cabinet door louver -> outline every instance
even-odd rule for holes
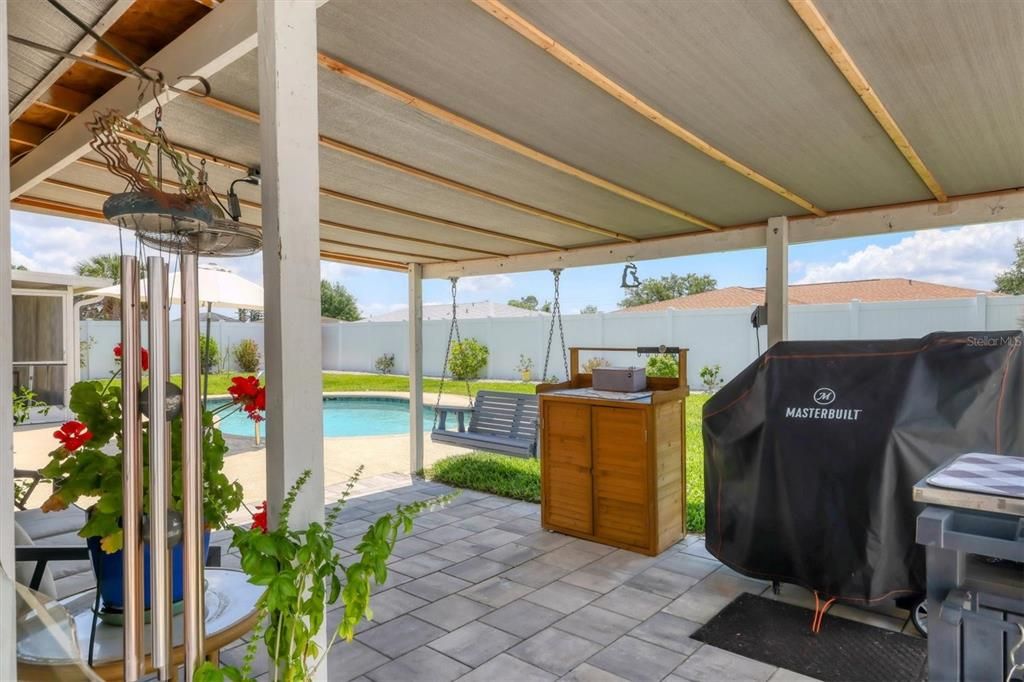
[[[541,456],[544,503],[543,509],[544,523],[590,535],[593,531],[593,500],[591,468],[591,423],[589,406],[569,403],[551,402],[544,404],[542,417],[544,426]]]
[[[650,528],[649,509],[650,503],[648,457],[646,441],[647,413],[643,410],[602,407],[593,407],[592,462],[595,512],[594,517],[595,535],[638,547],[647,547],[650,543]]]

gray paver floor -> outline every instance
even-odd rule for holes
[[[805,605],[809,594],[788,584],[777,597],[768,584],[741,576],[715,561],[704,547],[703,537],[691,535],[660,556],[652,558],[541,530],[539,506],[466,490],[448,507],[422,514],[390,563],[392,574],[385,589],[377,588],[371,602],[375,619],[361,624],[353,644],[338,643],[328,657],[329,679],[414,680],[429,682],[460,679],[493,682],[527,682],[531,680],[634,680],[638,682],[811,679],[694,641],[688,636],[743,591]],[[353,542],[376,517],[403,502],[451,492],[448,487],[395,473],[361,480],[334,530],[340,549]],[[896,631],[905,626],[898,611],[870,611],[838,606],[829,616],[847,617]],[[241,661],[243,642],[221,652],[226,663]],[[338,614],[328,614],[328,624],[338,623]],[[232,553],[225,548],[226,566]]]

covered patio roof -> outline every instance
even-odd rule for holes
[[[768,218],[790,217],[790,243],[1024,217],[1024,81],[1020,70],[1024,60],[1024,7],[1016,2],[845,3],[840,0],[561,3],[526,0],[425,3],[366,3],[332,0],[318,10],[320,189],[320,246],[322,258],[396,270],[422,263],[425,278],[516,271],[765,246]],[[177,2],[80,0],[74,5],[88,21],[112,23],[110,15],[161,7],[147,47],[109,28],[125,51],[172,75],[199,73],[210,78],[212,97],[173,96],[164,113],[169,138],[205,161],[217,191],[260,162],[255,4],[242,0]],[[133,108],[138,83],[104,74],[70,97],[32,50],[11,45],[12,183],[15,208],[102,221],[102,200],[122,188],[88,149],[85,122],[94,109]],[[11,34],[53,33],[72,46],[85,40],[56,11],[36,12],[23,2],[11,5]],[[243,222],[260,225],[259,189],[242,184]],[[65,111],[61,117],[39,117],[57,98]],[[147,94],[141,112],[153,111]]]

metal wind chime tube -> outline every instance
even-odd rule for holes
[[[139,271],[137,258],[130,256],[121,256],[121,287],[122,313],[121,317],[123,452],[122,482],[123,490],[122,527],[123,531],[123,584],[124,606],[123,620],[124,640],[124,678],[126,682],[135,682],[143,675],[144,649],[143,633],[144,619],[144,586],[142,529],[143,501],[143,468],[139,392],[141,384],[141,363]]]
[[[182,459],[184,555],[184,617],[185,681],[192,681],[195,670],[204,660],[204,599],[203,512],[202,417],[199,375],[200,371],[198,278],[198,257],[194,254],[183,254],[181,258],[181,342],[182,364]]]
[[[167,417],[167,384],[169,377],[168,268],[161,257],[152,256],[147,259],[149,312],[148,319],[150,363],[148,397],[150,477],[149,537],[152,650],[152,663],[161,681],[170,680],[174,669],[171,659],[172,642],[171,637],[172,604],[171,585],[171,562],[169,543],[168,513],[171,507],[170,433]]]

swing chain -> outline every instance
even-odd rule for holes
[[[558,326],[561,343],[565,376],[565,381],[569,381],[569,366],[560,306],[560,276],[563,269],[552,269],[554,284],[553,300],[551,311],[551,321],[541,381],[544,382],[548,381],[548,368],[556,321]]]
[[[450,326],[440,380],[438,393],[435,404],[433,429],[437,428],[440,404],[447,375],[453,340],[461,344],[461,334],[458,326],[457,309],[457,277],[450,278],[452,303],[452,322]],[[469,407],[473,406],[472,394],[469,379],[466,378],[466,388]]]

